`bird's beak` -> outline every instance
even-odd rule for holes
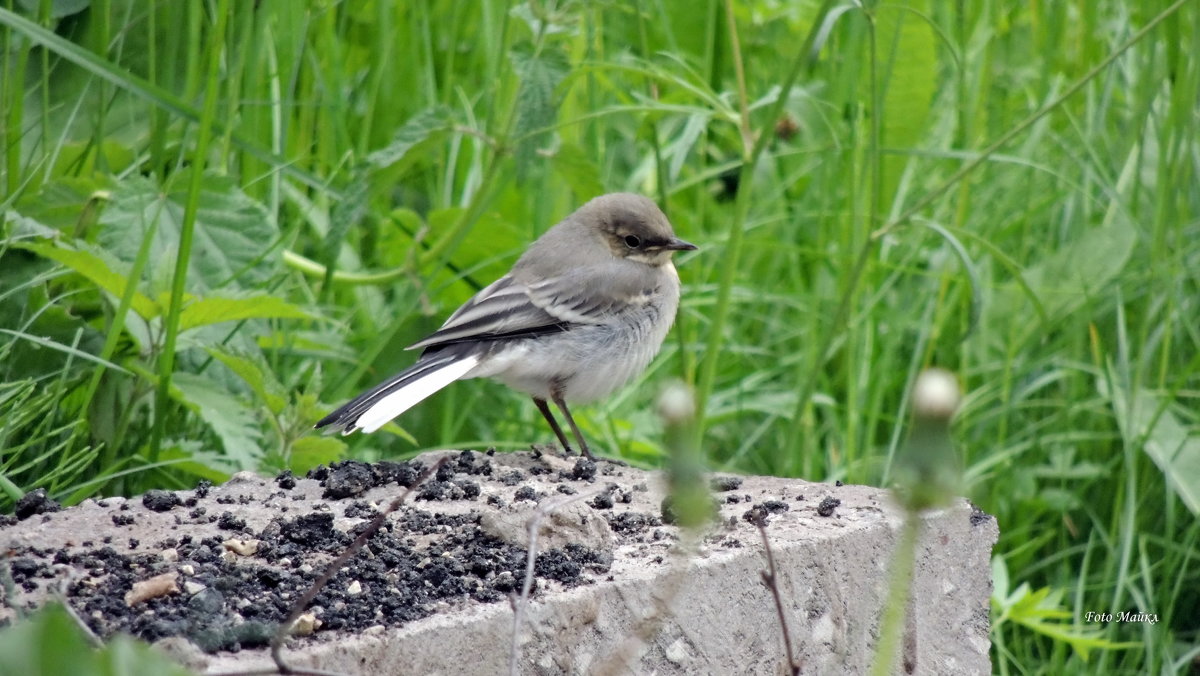
[[[677,237],[674,237],[661,248],[668,250],[675,251],[684,251],[697,250],[698,247]]]

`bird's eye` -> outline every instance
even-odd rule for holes
[[[624,241],[627,246],[632,249],[639,247],[641,244],[641,239],[633,235],[629,235],[624,237]]]

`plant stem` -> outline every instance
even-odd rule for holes
[[[715,385],[717,363],[720,358],[730,307],[733,286],[737,274],[744,232],[752,191],[753,168],[770,139],[769,126],[778,119],[802,70],[816,56],[813,50],[825,17],[833,5],[832,0],[826,0],[819,9],[812,28],[798,52],[775,100],[769,110],[765,129],[754,139],[750,131],[748,111],[749,103],[744,81],[744,70],[741,65],[742,57],[737,45],[736,28],[731,0],[725,0],[726,10],[736,71],[742,81],[739,105],[742,112],[739,121],[744,146],[734,216],[730,228],[710,331],[697,385],[696,438],[698,443],[705,433],[707,404]]]
[[[170,401],[170,390],[175,361],[176,345],[197,214],[203,185],[204,165],[212,135],[218,100],[218,92],[221,81],[221,64],[230,0],[219,0],[209,45],[204,104],[198,127],[188,191],[173,274],[169,305],[164,323],[165,337],[159,360],[158,379],[155,401],[154,418],[149,447],[149,462],[158,462]]]
[[[887,676],[892,673],[892,667],[904,625],[920,523],[920,518],[917,512],[910,511],[906,513],[892,561],[892,575],[880,630],[880,637],[876,650],[871,672],[871,676]]]

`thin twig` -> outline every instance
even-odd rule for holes
[[[375,533],[383,524],[387,516],[399,508],[407,498],[418,486],[435,473],[448,460],[446,456],[424,469],[414,482],[388,505],[388,507],[373,519],[366,529],[361,532],[345,551],[329,564],[324,572],[294,604],[286,619],[281,623],[271,642],[271,656],[279,672],[285,674],[323,674],[327,672],[303,671],[290,667],[284,660],[281,652],[283,643],[288,635],[293,624],[304,611],[307,606],[343,566]]]
[[[735,219],[729,230],[721,276],[718,282],[716,304],[709,318],[710,332],[696,378],[697,404],[694,438],[697,445],[702,440],[707,423],[707,408],[716,378],[717,364],[722,355],[723,329],[729,310],[735,278],[738,272],[738,265],[752,190],[753,170],[772,136],[767,127],[756,135],[742,127],[738,128],[744,145],[748,137],[751,143],[748,153],[744,147],[740,158],[739,183],[735,205]],[[778,120],[802,71],[815,60],[820,28],[835,0],[824,0],[817,14],[817,19],[796,56],[771,105],[765,124],[772,125]],[[749,125],[749,95],[743,91],[740,95],[740,124]],[[728,24],[733,30],[732,43],[740,44],[736,38],[736,22],[732,17],[732,3],[725,5]],[[734,50],[735,65],[741,61],[740,50]]]
[[[788,671],[793,676],[798,676],[801,672],[801,664],[795,659],[790,639],[790,634],[787,624],[781,593],[778,587],[778,580],[776,567],[766,530],[765,513],[751,521],[757,526],[762,539],[764,551],[768,566],[768,571],[761,571],[762,580],[773,596],[785,649]]]
[[[519,635],[524,619],[524,613],[533,585],[537,552],[538,532],[542,519],[554,511],[575,501],[600,494],[608,489],[599,489],[589,492],[581,493],[541,504],[528,521],[527,525],[529,537],[528,541],[526,567],[521,593],[512,600],[514,616],[510,650],[510,676],[518,676],[518,664],[520,656]]]
[[[726,17],[738,93],[738,98],[740,114],[739,129],[742,141],[742,157],[745,162],[750,162],[754,152],[754,138],[750,126],[749,103],[744,66],[736,24],[734,9],[732,0],[725,0]]]

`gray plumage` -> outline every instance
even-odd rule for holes
[[[358,428],[371,432],[453,380],[488,376],[531,396],[568,452],[568,441],[551,414],[545,402],[554,401],[566,416],[585,455],[591,455],[565,403],[592,401],[612,393],[643,371],[658,351],[674,319],[679,302],[680,282],[671,260],[673,252],[697,248],[676,237],[666,217],[651,200],[636,194],[614,193],[593,199],[533,242],[507,275],[481,290],[448,318],[439,330],[408,348],[424,350],[416,364],[331,413],[315,426],[339,426],[348,434]]]

